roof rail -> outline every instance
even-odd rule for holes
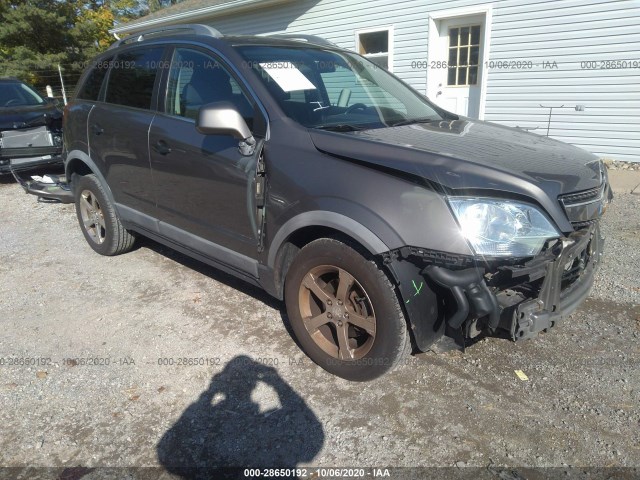
[[[299,34],[275,34],[273,35],[267,35],[267,37],[271,38],[292,40],[294,41],[296,40],[323,46],[337,47],[337,45],[321,37],[313,35]]]
[[[125,44],[130,43],[143,41],[148,36],[167,34],[172,34],[186,31],[198,35],[203,35],[216,38],[220,38],[223,36],[221,32],[210,26],[201,24],[184,24],[182,25],[174,25],[155,28],[142,31],[131,35],[112,44],[108,49],[113,49]]]

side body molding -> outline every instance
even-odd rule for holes
[[[354,239],[374,254],[379,254],[389,251],[387,245],[376,235],[363,225],[348,217],[338,213],[327,211],[309,211],[298,215],[290,219],[280,228],[270,244],[267,263],[270,268],[274,268],[277,254],[280,248],[287,238],[295,231],[305,227],[314,226],[327,227],[340,231]]]

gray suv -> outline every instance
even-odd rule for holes
[[[258,286],[285,302],[291,329],[304,352],[325,370],[349,380],[366,381],[386,373],[410,352],[462,347],[488,335],[520,340],[534,337],[569,315],[587,297],[603,250],[598,222],[611,196],[604,165],[594,155],[560,142],[515,129],[466,118],[444,111],[388,72],[359,55],[312,36],[225,36],[205,25],[184,25],[141,33],[117,42],[86,71],[64,118],[64,152],[67,178],[73,188],[79,224],[90,246],[101,255],[115,255],[131,250],[137,235],[149,237]]]

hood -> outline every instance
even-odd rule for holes
[[[42,105],[13,107],[4,107],[0,108],[0,131],[39,126],[44,125],[51,125],[52,122],[60,122],[62,117],[62,113],[59,108],[51,104],[46,104]]]
[[[448,190],[494,190],[532,196],[539,200],[540,195],[545,194],[553,199],[564,193],[585,190],[599,186],[602,181],[599,158],[579,148],[551,139],[512,128],[460,117],[461,119],[343,133],[310,129],[310,135],[317,149],[332,155],[367,163],[421,177]]]

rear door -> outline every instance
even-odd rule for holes
[[[195,121],[199,108],[212,102],[230,101],[243,116],[251,128],[254,122],[254,108],[232,74],[211,53],[192,47],[178,47],[174,51],[166,82],[166,97],[160,113],[154,118],[149,135],[150,155],[156,191],[161,233],[212,257],[228,262],[234,262],[232,251],[251,258],[257,258],[257,228],[255,214],[255,179],[258,153],[252,156],[243,156],[238,149],[238,140],[228,135],[202,135],[196,129]],[[242,262],[235,267],[243,268]]]
[[[71,152],[77,150],[85,154],[89,154],[87,122],[91,111],[97,102],[101,101],[104,91],[106,87],[105,82],[109,69],[109,65],[113,64],[113,56],[109,56],[98,60],[93,67],[82,80],[82,85],[79,89],[75,99],[66,106],[66,110],[63,119],[63,125],[64,147],[67,152]]]
[[[164,46],[150,46],[123,51],[112,61],[103,102],[98,102],[88,116],[88,137],[91,158],[100,166],[119,207],[125,207],[150,216],[155,216],[156,210],[148,148],[148,137],[149,127],[156,112],[157,97],[154,93],[160,78],[160,68],[164,50]]]

